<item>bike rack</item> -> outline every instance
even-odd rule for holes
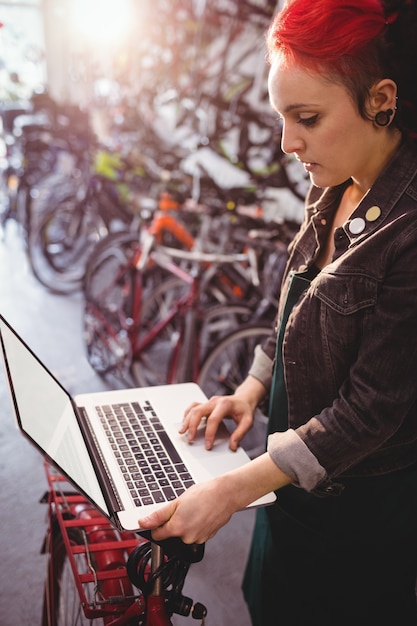
[[[133,588],[126,571],[127,557],[134,548],[148,541],[132,533],[117,531],[106,518],[79,493],[66,490],[69,485],[66,479],[45,462],[45,469],[49,486],[48,503],[51,520],[56,520],[64,542],[82,607],[87,619],[104,618],[106,623],[121,626],[134,617],[142,614],[145,609],[145,598]],[[50,537],[49,549],[53,563],[54,537]],[[50,528],[51,534],[55,530]],[[78,540],[73,540],[76,535]]]
[[[70,485],[66,478],[46,462],[44,462],[49,489],[41,501],[47,503],[49,508],[49,528],[42,552],[50,554],[48,576],[44,594],[49,594],[48,615],[43,614],[43,624],[55,624],[57,609],[67,611],[70,607],[53,605],[58,588],[66,598],[65,579],[62,569],[66,555],[72,571],[70,585],[76,588],[77,599],[74,588],[68,600],[80,605],[87,620],[102,618],[106,626],[130,626],[134,623],[142,624],[145,616],[147,626],[171,626],[170,611],[204,621],[207,611],[206,607],[197,601],[194,605],[192,599],[181,594],[182,584],[190,564],[202,559],[205,546],[177,546],[178,539],[174,538],[164,548],[136,533],[118,530],[81,494]],[[177,577],[163,581],[162,570],[171,562]],[[139,564],[140,580],[136,579],[136,568]],[[171,602],[171,609],[167,610],[166,602]],[[173,589],[165,593],[171,584]],[[58,541],[60,534],[63,542]]]

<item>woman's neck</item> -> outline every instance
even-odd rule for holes
[[[373,185],[381,173],[391,160],[399,148],[402,141],[402,134],[398,129],[395,129],[382,135],[380,141],[376,142],[373,148],[372,158],[369,159],[369,165],[366,171],[362,172],[357,176],[352,176],[352,184],[349,188],[348,198],[352,206],[352,212]]]

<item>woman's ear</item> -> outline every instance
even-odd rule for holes
[[[383,79],[374,84],[370,91],[370,94],[368,102],[368,112],[373,119],[379,111],[385,111],[391,108],[393,112],[396,108],[397,92],[397,84],[391,79]]]

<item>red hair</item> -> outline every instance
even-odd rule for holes
[[[391,78],[398,86],[397,112],[392,124],[417,142],[417,40],[415,35],[417,31],[417,0],[287,0],[285,7],[274,19],[268,32],[267,40],[270,63],[277,57],[284,64],[295,63],[306,70],[318,72],[344,85],[356,103],[360,114],[367,120],[366,102],[372,85],[383,78]]]
[[[289,0],[283,10],[275,18],[269,30],[267,39],[269,56],[271,63],[277,54],[286,62],[293,60],[316,70],[328,65],[334,70],[344,73],[339,66],[339,60],[343,57],[354,57],[373,39],[381,33],[387,23],[380,0]]]

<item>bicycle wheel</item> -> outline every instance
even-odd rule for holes
[[[170,276],[158,285],[148,291],[148,297],[144,297],[142,305],[136,345],[140,346],[144,342],[143,347],[138,349],[134,354],[131,367],[131,374],[133,379],[138,386],[147,386],[168,384],[172,356],[177,347],[180,337],[184,317],[176,312],[165,326],[160,329],[151,340],[150,335],[157,326],[165,320],[177,303],[189,290],[188,284],[176,276]]]
[[[107,234],[107,227],[97,211],[91,206],[79,201],[75,194],[71,194],[49,209],[43,214],[36,226],[30,234],[28,250],[31,268],[36,278],[53,293],[66,294],[74,292],[81,288],[87,260],[95,243]]]
[[[87,265],[84,283],[85,304],[83,321],[84,331],[83,335],[89,363],[97,373],[104,376],[110,374],[131,385],[130,370],[132,355],[131,341],[135,335],[134,321],[136,314],[134,309],[137,281],[141,280],[141,287],[146,291],[155,285],[165,275],[165,271],[159,268],[146,269],[139,276],[135,264],[135,258],[140,252],[139,234],[134,232],[111,233],[98,244]]]
[[[121,378],[128,372],[131,360],[131,348],[129,340],[128,331],[132,318],[132,295],[134,287],[135,271],[129,264],[129,260],[139,246],[138,237],[135,233],[117,233],[108,236],[100,242],[100,250],[96,250],[88,263],[84,283],[85,304],[83,321],[84,329],[83,335],[89,363],[98,374],[103,375],[111,373]]]
[[[210,308],[204,313],[200,333],[200,349],[201,363],[205,360],[209,352],[226,336],[249,322],[253,314],[253,310],[251,306],[231,303],[224,305],[215,305]]]
[[[13,196],[15,192],[14,186],[17,185],[17,175],[10,170],[5,159],[0,159],[0,234],[1,236],[7,221],[12,215],[11,209],[13,202]]]
[[[271,333],[271,326],[263,325],[253,325],[240,328],[223,338],[207,356],[200,370],[198,382],[208,397],[215,395],[231,395],[246,377],[253,359],[255,347],[268,337]],[[267,418],[262,409],[258,408],[255,412],[255,419],[253,428],[242,440],[241,444],[251,458],[256,457],[265,450],[265,445]]]
[[[86,618],[82,606],[63,538],[59,532],[53,536],[53,549],[48,566],[44,595],[42,615],[42,626],[104,626],[105,622],[103,618],[90,620]],[[69,530],[70,545],[83,545],[84,540],[80,531]],[[79,571],[89,573],[88,564],[83,555],[75,555],[76,560]],[[88,601],[94,601],[91,596]]]
[[[210,349],[214,347],[224,336],[238,328],[252,317],[253,313],[252,309],[244,305],[236,304],[230,304],[228,305],[215,305],[205,312],[202,320],[197,330],[186,319],[182,351],[178,365],[176,378],[172,382],[181,382],[192,381],[196,378],[201,362]],[[197,360],[193,358],[196,348],[196,342],[198,346]]]
[[[198,382],[208,396],[232,394],[245,379],[253,359],[255,347],[271,334],[271,326],[265,325],[251,325],[237,329],[224,337],[210,352],[204,360],[199,373]]]
[[[97,242],[90,256],[87,261],[83,285],[83,289],[84,295],[87,300],[99,300],[106,294],[110,284],[118,271],[126,265],[126,264],[140,248],[140,233],[131,230],[127,230],[108,234]]]

